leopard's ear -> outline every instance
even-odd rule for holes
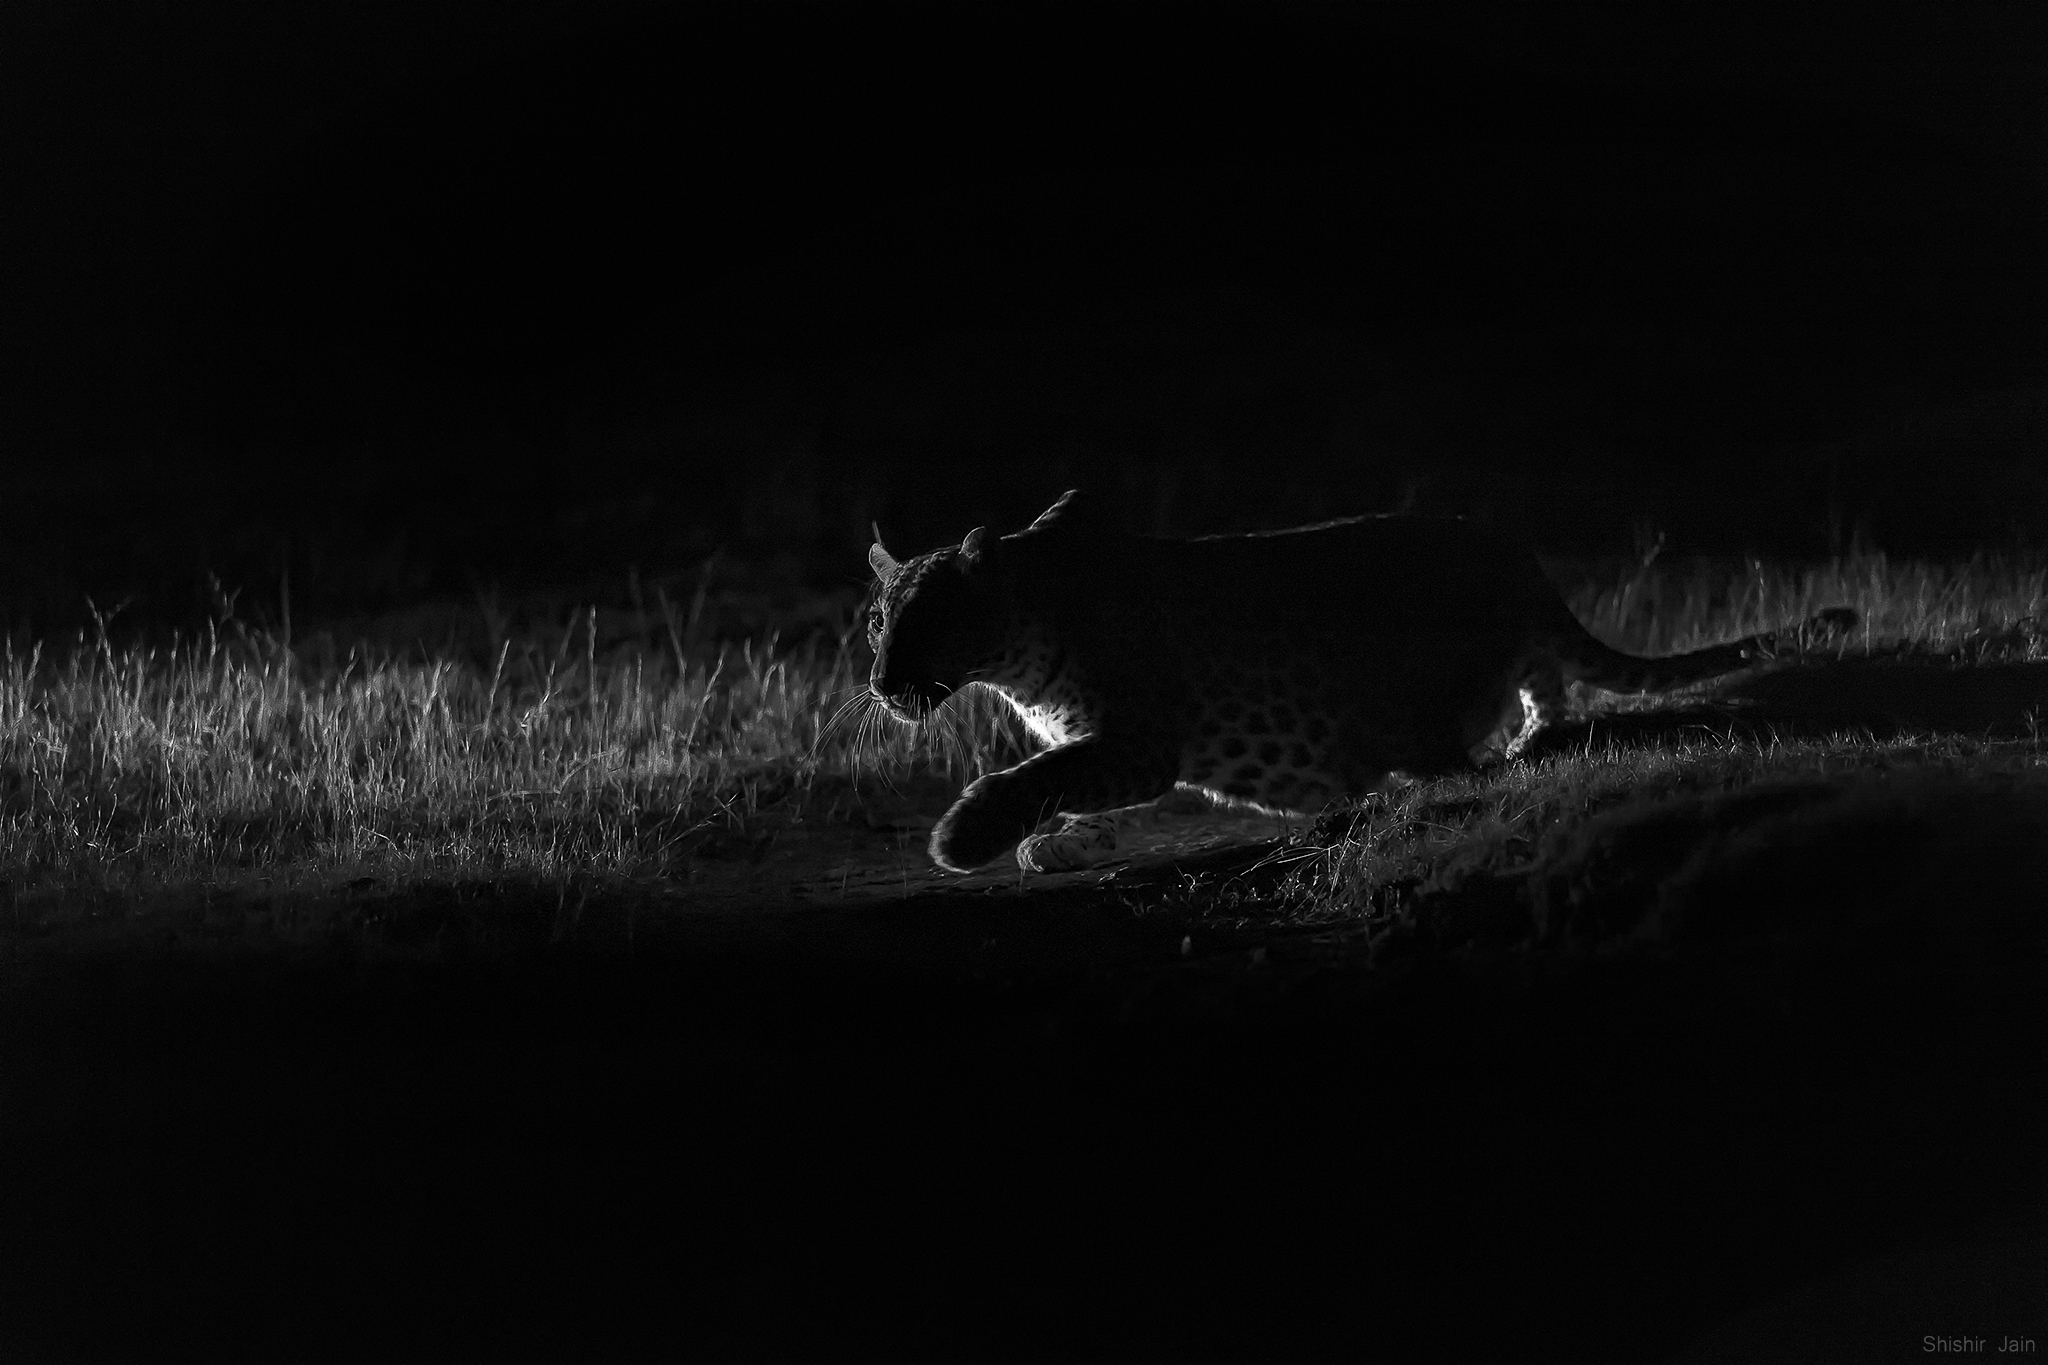
[[[971,565],[979,563],[983,555],[986,532],[984,527],[977,527],[970,531],[960,544],[963,558]]]
[[[870,523],[876,539],[868,551],[868,561],[877,578],[886,583],[896,575],[900,566],[886,550],[881,542],[878,523]]]
[[[1026,528],[1027,532],[1046,530],[1059,525],[1071,526],[1086,516],[1092,504],[1079,489],[1069,489]]]

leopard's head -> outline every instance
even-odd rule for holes
[[[996,682],[1015,668],[1020,650],[1028,649],[1036,620],[1045,612],[1043,584],[1063,559],[1092,565],[1095,544],[1086,538],[1100,523],[1078,490],[1069,490],[1021,532],[991,540],[982,527],[969,532],[960,544],[898,563],[882,545],[879,527],[867,558],[878,580],[866,623],[874,657],[869,686],[871,695],[890,714],[903,721],[921,720],[969,682]]]
[[[869,685],[872,695],[890,715],[909,723],[922,719],[1003,655],[1008,614],[995,587],[984,528],[976,528],[959,544],[898,563],[876,538],[867,556],[878,581],[867,617],[868,641],[874,653]]]

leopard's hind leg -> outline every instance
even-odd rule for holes
[[[1556,659],[1546,654],[1523,662],[1508,674],[1509,681],[1483,713],[1488,717],[1475,727],[1480,732],[1466,750],[1475,767],[1522,758],[1541,731],[1564,715],[1566,708],[1565,686],[1561,668]]]
[[[1510,761],[1524,757],[1531,744],[1543,730],[1565,715],[1567,705],[1565,687],[1561,670],[1553,659],[1545,667],[1539,667],[1523,680],[1517,690],[1522,712],[1520,727],[1504,746],[1503,756]]]

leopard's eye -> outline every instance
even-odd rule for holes
[[[883,630],[884,622],[883,612],[879,609],[870,609],[867,614],[867,628],[872,633],[879,634]]]

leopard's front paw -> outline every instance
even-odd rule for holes
[[[1065,816],[1058,828],[1023,840],[1016,848],[1016,862],[1023,871],[1041,873],[1081,869],[1096,864],[1113,855],[1117,847],[1117,821],[1108,815]]]
[[[1016,844],[1023,831],[989,818],[963,797],[935,825],[928,851],[934,862],[947,871],[962,873],[971,872],[993,861]]]

